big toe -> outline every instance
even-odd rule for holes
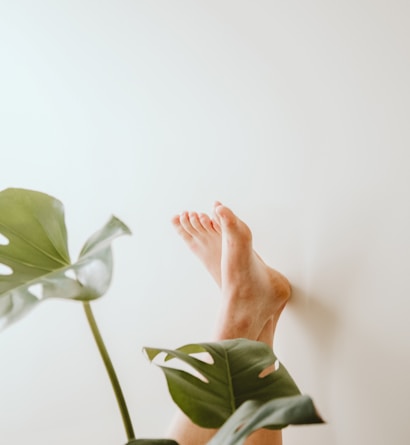
[[[252,235],[250,230],[248,226],[241,220],[226,206],[220,205],[215,210],[219,218],[220,223],[222,228],[222,232],[229,238],[227,239],[233,239],[241,244],[251,244],[252,240]]]
[[[215,208],[215,212],[218,217],[220,222],[222,226],[228,228],[232,228],[237,225],[238,219],[234,213],[227,207],[220,204]]]

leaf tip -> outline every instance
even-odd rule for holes
[[[117,216],[113,215],[112,214],[110,222],[121,230],[124,235],[132,235],[132,232],[130,228],[120,219]]]

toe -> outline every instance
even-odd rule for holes
[[[199,215],[199,220],[203,228],[208,232],[214,233],[215,231],[214,227],[210,218],[207,214],[202,213],[200,214]]]
[[[220,225],[228,227],[235,226],[238,220],[236,216],[229,208],[222,205],[219,205],[215,207],[215,212],[218,217],[219,217],[219,222],[218,220],[216,221],[220,223]]]
[[[177,232],[186,242],[190,242],[192,240],[192,236],[185,230],[181,223],[181,216],[179,215],[177,215],[172,218],[172,223]]]
[[[171,221],[173,225],[176,229],[181,228],[180,217],[180,215],[175,215],[172,219]]]
[[[181,225],[187,233],[194,237],[197,236],[198,233],[191,223],[190,218],[190,214],[187,212],[183,212],[180,217],[180,221]]]
[[[221,205],[216,207],[215,211],[219,218],[221,230],[224,234],[230,238],[232,237],[241,242],[249,245],[252,241],[252,235],[250,230],[248,226],[241,220],[227,207]]]
[[[218,233],[219,234],[223,233],[222,232],[220,224],[214,217],[211,221],[212,226],[214,231]],[[218,219],[219,221],[219,218]]]
[[[223,205],[218,201],[217,200],[214,204],[212,215],[212,222],[215,230],[219,232],[217,233],[221,233],[221,223],[220,218],[217,212],[217,208]]]
[[[203,232],[207,231],[206,230],[202,224],[198,215],[196,212],[190,212],[188,216],[189,217],[189,221],[194,229],[199,233]]]

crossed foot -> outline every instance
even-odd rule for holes
[[[290,285],[286,278],[278,272],[266,265],[252,247],[252,235],[249,227],[234,214],[231,210],[217,201],[214,206],[212,218],[206,214],[193,212],[184,212],[180,215],[175,216],[172,221],[177,231],[194,253],[202,262],[220,287],[224,297],[223,315],[220,323],[218,335],[219,339],[226,338],[245,337],[251,339],[271,342],[274,328],[279,316],[290,296],[291,290]]]

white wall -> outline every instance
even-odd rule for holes
[[[215,198],[227,203],[252,226],[258,251],[292,280],[296,292],[279,325],[276,349],[304,391],[313,396],[328,425],[287,429],[284,444],[364,445],[407,445],[410,429],[408,420],[410,360],[409,342],[410,290],[408,275],[410,249],[409,166],[410,57],[409,2],[397,0],[314,1],[294,0],[154,1],[2,0],[0,4],[0,187],[26,187],[48,192],[65,202],[73,258],[86,238],[114,213],[131,227],[135,236],[114,243],[116,266],[113,286],[94,308],[125,389],[138,436],[161,436],[174,409],[159,371],[150,367],[140,353],[142,345],[174,347],[187,342],[209,340],[218,304],[218,290],[173,232],[168,221],[174,213],[186,209],[209,210]],[[8,445],[35,444],[122,444],[125,440],[115,403],[79,304],[51,301],[0,335],[0,442]]]

